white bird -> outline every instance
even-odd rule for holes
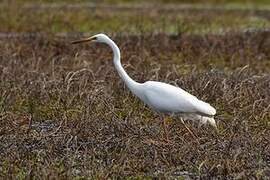
[[[98,34],[91,37],[84,39],[72,42],[73,44],[91,41],[103,43],[109,45],[113,52],[113,62],[116,69],[118,73],[126,85],[131,91],[135,95],[146,104],[154,110],[160,113],[167,114],[179,114],[182,118],[187,119],[196,120],[203,124],[208,123],[216,128],[216,123],[213,117],[216,113],[216,110],[209,104],[200,100],[194,96],[189,93],[178,87],[167,84],[162,82],[152,81],[148,81],[143,83],[139,83],[130,78],[122,66],[120,60],[120,50],[116,44],[105,34]]]

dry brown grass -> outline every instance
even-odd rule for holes
[[[197,36],[169,36],[164,34],[145,36],[113,36],[123,53],[123,64],[131,77],[141,82],[148,80],[158,80],[177,85],[215,106],[218,112],[217,117],[219,132],[215,132],[209,127],[198,128],[191,124],[187,123],[197,137],[195,141],[176,117],[169,125],[170,144],[164,142],[164,132],[157,116],[130,93],[120,80],[112,64],[111,53],[107,47],[98,44],[73,46],[68,43],[76,37],[58,38],[50,36],[5,38],[0,39],[0,178],[24,178],[34,176],[38,178],[57,178],[90,177],[100,178],[129,176],[138,177],[184,177],[209,179],[209,177],[244,178],[248,177],[259,178],[270,176],[270,138],[269,109],[270,95],[269,91],[270,79],[269,73],[270,49],[269,32],[256,33]]]

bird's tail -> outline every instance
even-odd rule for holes
[[[208,123],[216,129],[217,129],[217,127],[215,119],[212,117],[201,116],[200,121],[203,125],[204,124]]]
[[[203,124],[207,124],[208,123],[216,129],[217,129],[217,127],[215,119],[212,117],[203,116],[195,114],[187,114],[183,116],[184,120],[187,119],[188,121],[188,119],[192,120],[199,121],[199,123],[203,125]]]

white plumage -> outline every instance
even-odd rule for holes
[[[131,91],[146,104],[153,109],[158,112],[168,114],[178,114],[185,119],[198,120],[203,124],[209,122],[212,126],[216,127],[215,121],[213,117],[216,113],[216,110],[209,104],[200,100],[194,96],[180,88],[175,86],[170,85],[165,83],[154,81],[148,81],[144,83],[140,83],[136,82],[130,78],[123,68],[120,61],[120,51],[116,44],[107,36],[103,34],[98,34],[89,38],[72,42],[74,43],[78,43],[90,41],[102,42],[108,45],[112,48],[114,57],[113,60],[116,69],[118,73],[124,82]]]
[[[165,83],[153,81],[148,81],[144,83],[143,83],[144,99],[142,99],[144,102],[158,111],[164,113],[193,113],[211,116],[215,115],[216,111],[213,107],[206,103],[198,99],[194,96],[190,94],[182,89]]]

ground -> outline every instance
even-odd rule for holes
[[[170,1],[169,5],[160,0],[156,5],[152,1],[139,3],[134,1],[115,0],[99,3],[88,3],[82,0],[72,1],[23,1],[1,1],[0,6],[0,179],[23,179],[33,177],[39,179],[61,179],[114,178],[121,177],[141,179],[154,177],[203,179],[216,178],[251,178],[266,179],[270,177],[270,73],[270,3],[262,0],[255,4],[250,1],[225,1],[221,4],[211,0],[190,4],[185,1]],[[90,44],[70,45],[71,41],[100,32],[108,34],[120,47],[122,54],[122,63],[129,75],[136,81],[157,80],[178,86],[214,106],[217,110],[216,118],[218,131],[208,126],[198,128],[197,124],[186,122],[186,126],[195,134],[193,136],[176,116],[168,123],[169,142],[168,142],[159,116],[132,95],[122,82],[113,66],[111,50],[103,44]]]

